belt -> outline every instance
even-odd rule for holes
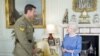
[[[32,40],[28,40],[29,43],[32,43]],[[19,41],[20,40],[16,39],[16,42],[19,43]]]
[[[32,43],[32,40],[28,40],[28,42]]]

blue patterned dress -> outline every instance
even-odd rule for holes
[[[79,54],[81,50],[82,43],[82,39],[81,36],[77,35],[76,35],[72,37],[71,37],[67,34],[66,34],[63,40],[62,44],[62,48],[64,48],[68,50],[74,50],[73,56],[79,56]],[[72,56],[72,53],[66,52],[62,54],[64,55],[62,56]]]

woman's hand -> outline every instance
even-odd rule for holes
[[[67,52],[72,53],[75,51],[73,50],[67,50]]]
[[[73,53],[75,51],[73,50],[69,50],[62,48],[62,52],[66,52]]]
[[[63,54],[65,52],[67,52],[67,50],[63,48],[62,49]]]

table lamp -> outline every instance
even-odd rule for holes
[[[53,24],[48,24],[46,28],[47,33],[49,34],[48,38],[48,42],[50,46],[54,46],[55,44],[55,40],[53,34],[56,33],[56,26]]]

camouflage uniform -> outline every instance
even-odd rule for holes
[[[14,26],[15,36],[15,40],[16,38],[15,42],[14,55],[15,56],[33,56],[32,52],[34,44],[32,43],[34,43],[33,34],[33,27],[31,21],[29,20],[23,15],[23,16],[19,18],[16,22]]]

